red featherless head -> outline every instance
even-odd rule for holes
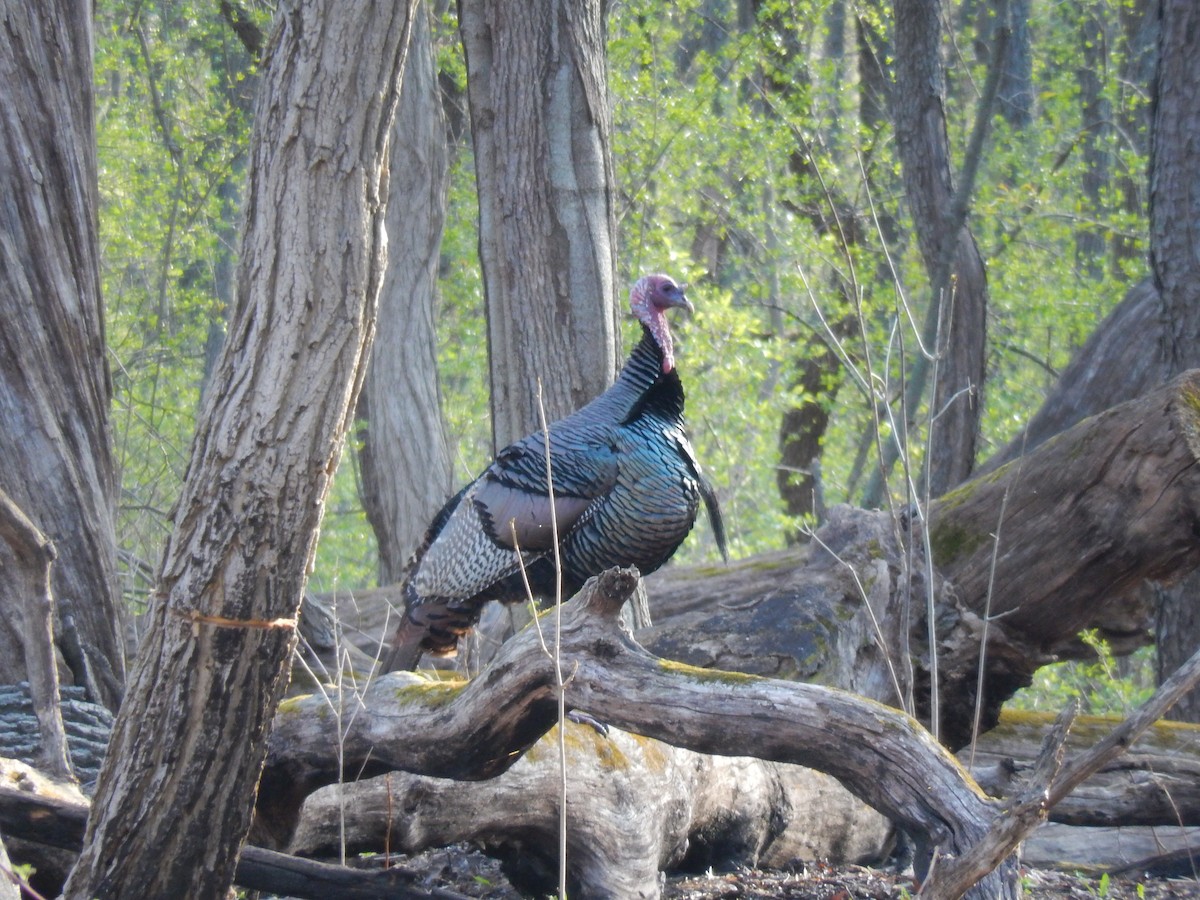
[[[663,373],[669,372],[674,368],[673,343],[668,323],[664,314],[665,310],[672,308],[683,308],[694,312],[693,306],[673,279],[663,274],[653,274],[641,277],[634,285],[630,293],[630,304],[632,312],[650,331],[661,349],[663,357]]]

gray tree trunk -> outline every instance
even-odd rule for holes
[[[249,826],[271,721],[289,674],[297,614],[327,493],[363,377],[384,261],[383,211],[387,194],[386,155],[414,4],[379,2],[348,5],[324,0],[306,0],[284,8],[268,47],[256,114],[235,307],[229,334],[200,420],[171,536],[160,565],[157,596],[126,699],[117,718],[80,860],[65,889],[67,898],[224,897],[232,882],[237,853]]]
[[[416,18],[390,152],[390,187],[386,219],[389,259],[380,296],[376,339],[358,411],[365,424],[360,454],[363,503],[379,547],[379,584],[400,580],[406,561],[422,539],[425,527],[452,491],[452,466],[441,413],[435,326],[438,269],[448,187],[448,149],[428,12],[424,7]]]
[[[500,448],[538,428],[537,384],[540,378],[546,415],[550,421],[572,412],[606,388],[614,378],[621,351],[615,300],[615,219],[610,142],[611,114],[607,89],[603,0],[540,0],[521,4],[498,0],[460,0],[460,27],[467,60],[468,88],[480,210],[480,249],[487,308],[494,450]]]
[[[1187,0],[1162,0],[1158,69],[1155,82],[1150,174],[1150,245],[1154,279],[1162,301],[1162,355],[1169,373],[1200,364],[1200,227],[1200,112],[1196,104],[1200,91],[1200,8]],[[1200,645],[1200,573],[1163,595],[1159,616],[1159,671],[1163,679],[1176,670]],[[1174,714],[1183,720],[1200,721],[1200,690],[1194,690],[1177,706]]]
[[[1111,172],[1107,137],[1113,125],[1112,104],[1102,91],[1109,62],[1110,38],[1104,12],[1078,4],[1080,57],[1076,75],[1078,85],[1082,126],[1079,139],[1084,168],[1079,184],[1087,219],[1099,220],[1105,201],[1103,195],[1110,186]],[[1080,224],[1075,236],[1076,268],[1087,277],[1098,280],[1105,270],[1107,238],[1105,230]]]
[[[114,709],[124,690],[125,663],[118,609],[114,523],[115,488],[108,415],[112,389],[108,378],[97,250],[97,173],[93,119],[91,3],[29,3],[4,0],[0,13],[6,36],[0,43],[0,74],[6,86],[0,93],[0,183],[6,185],[5,202],[0,205],[0,437],[0,486],[58,549],[52,588],[57,601],[61,646],[75,682],[86,687],[93,698]],[[25,659],[20,640],[21,578],[0,578],[0,682],[16,682],[25,678]],[[0,572],[17,564],[6,545],[0,545]]]
[[[1008,22],[1010,33],[1003,60],[1004,67],[998,93],[999,111],[1011,125],[1017,128],[1025,128],[1032,124],[1033,118],[1035,90],[1033,83],[1032,60],[1033,56],[1031,32],[1029,21],[1031,16],[1031,0],[1008,0]]]
[[[952,174],[944,105],[946,87],[940,58],[941,12],[939,0],[894,0],[895,81],[891,103],[907,201],[932,289],[930,323],[941,322],[936,329],[926,329],[926,343],[938,356],[929,404],[931,432],[926,486],[933,497],[964,481],[972,473],[981,411],[980,393],[985,377],[987,286],[983,261],[965,220],[965,211]],[[910,377],[917,391],[927,377],[919,358]],[[913,417],[915,403],[903,413]]]

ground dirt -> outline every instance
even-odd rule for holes
[[[668,876],[662,896],[666,900],[874,900],[899,900],[916,894],[912,875],[898,875],[867,867],[810,863],[790,872],[743,869],[734,872]],[[1140,878],[1126,875],[1110,877],[1029,869],[1022,871],[1022,884],[1025,897],[1052,900],[1073,900],[1077,898],[1104,898],[1108,900],[1200,900],[1200,878]],[[418,873],[417,885],[446,888],[479,900],[524,900],[534,895],[519,892],[507,881],[498,862],[462,845],[429,852],[402,864]]]

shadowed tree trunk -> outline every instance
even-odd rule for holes
[[[392,140],[389,195],[386,222],[388,237],[388,266],[381,289],[376,339],[358,411],[365,427],[361,431],[362,501],[379,545],[379,584],[399,581],[408,558],[423,537],[424,529],[452,491],[452,468],[441,412],[434,324],[439,260],[448,185],[448,146],[437,81],[428,8],[423,5],[416,19]]]
[[[945,80],[940,60],[941,6],[938,0],[894,0],[895,61],[891,105],[907,201],[931,288],[923,339],[927,349],[937,355],[928,407],[931,431],[926,487],[933,497],[964,481],[973,469],[981,408],[980,395],[985,373],[987,285],[983,261],[966,222],[970,176],[962,179],[968,190],[956,187],[951,168],[945,112]],[[926,358],[918,355],[910,368],[906,416],[916,415],[919,396],[930,376]],[[876,505],[883,496],[883,477],[873,478],[867,493],[867,505]],[[889,441],[881,475],[885,476],[897,452],[906,450]],[[965,166],[977,165],[979,148],[974,147],[975,159],[967,158]],[[986,102],[980,116],[990,116]]]
[[[1030,26],[1031,0],[1007,0],[1008,25],[1010,30],[1003,59],[1003,70],[998,91],[998,110],[1014,128],[1027,128],[1033,122],[1034,92],[1032,66],[1033,51]]]
[[[1200,225],[1200,111],[1196,105],[1200,92],[1200,8],[1187,0],[1161,0],[1158,72],[1155,80],[1150,176],[1150,245],[1154,279],[1162,301],[1161,353],[1170,374],[1200,363]],[[1200,646],[1200,573],[1163,596],[1159,616],[1159,670],[1162,677],[1168,676]],[[1189,721],[1200,721],[1200,691],[1192,691],[1178,706],[1174,715]]]
[[[512,3],[501,0],[460,0],[460,28],[465,49],[480,212],[479,235],[487,308],[494,450],[501,448],[538,428],[537,385],[541,379],[546,416],[550,421],[568,414],[604,390],[613,380],[621,352],[615,302],[615,213],[612,195],[611,122],[606,70],[604,6],[601,0]]]
[[[1112,126],[1112,104],[1102,91],[1109,62],[1109,36],[1103,13],[1087,4],[1078,4],[1080,62],[1076,71],[1082,119],[1080,146],[1084,167],[1079,186],[1087,219],[1097,220],[1104,205],[1103,193],[1109,187],[1110,177],[1108,134]],[[1098,280],[1104,271],[1107,236],[1103,229],[1084,226],[1076,230],[1075,242],[1076,268],[1089,279]]]
[[[465,56],[479,211],[479,245],[487,318],[493,452],[539,428],[538,388],[547,422],[569,414],[605,390],[613,382],[622,353],[616,290],[616,229],[611,151],[611,109],[608,94],[604,0],[459,0],[459,25]],[[529,619],[523,605],[487,613],[475,634],[483,661],[499,640]]]
[[[284,8],[269,45],[256,112],[236,302],[225,347],[199,422],[172,533],[159,568],[157,595],[128,694],[117,717],[80,859],[64,891],[68,898],[174,897],[218,898],[229,890],[240,845],[248,829],[272,717],[287,681],[297,615],[328,489],[365,371],[385,253],[386,153],[411,20],[412,4],[346,4],[310,0]]]
[[[1159,21],[1157,0],[1133,0],[1119,5],[1122,44],[1120,57],[1119,80],[1121,101],[1118,105],[1118,131],[1123,139],[1129,141],[1139,157],[1147,154],[1151,131],[1150,104],[1143,99],[1150,93],[1146,87],[1153,84],[1158,54]],[[1134,216],[1141,216],[1146,208],[1146,172],[1140,167],[1123,166],[1115,174],[1115,180],[1121,199],[1121,210]],[[1115,273],[1121,276],[1124,265],[1141,264],[1143,249],[1135,234],[1118,232],[1114,237],[1112,261]]]
[[[0,93],[0,182],[6,185],[5,201],[0,206],[0,406],[0,486],[58,550],[52,576],[62,651],[76,683],[86,687],[92,698],[115,710],[124,689],[125,662],[118,610],[114,524],[115,487],[108,418],[110,396],[97,251],[97,180],[92,81],[92,12],[90,3],[27,4],[5,0],[2,10],[6,38],[0,42],[0,73],[7,88]],[[0,578],[0,683],[26,678],[19,612],[26,601],[18,595],[23,579]],[[17,565],[6,544],[0,542],[0,572]]]

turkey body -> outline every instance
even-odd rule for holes
[[[725,555],[724,531],[716,497],[704,477],[683,427],[684,394],[678,373],[649,327],[610,389],[577,412],[549,426],[548,440],[553,492],[547,490],[546,433],[539,431],[504,449],[480,476],[449,501],[435,518],[407,570],[404,588],[406,608],[386,669],[412,669],[422,654],[453,655],[458,637],[477,623],[484,604],[493,600],[509,603],[526,600],[526,578],[534,596],[553,600],[556,595],[554,536],[557,530],[563,599],[577,592],[588,578],[614,566],[636,566],[645,575],[665,564],[692,529],[701,502],[705,502],[719,547]]]

